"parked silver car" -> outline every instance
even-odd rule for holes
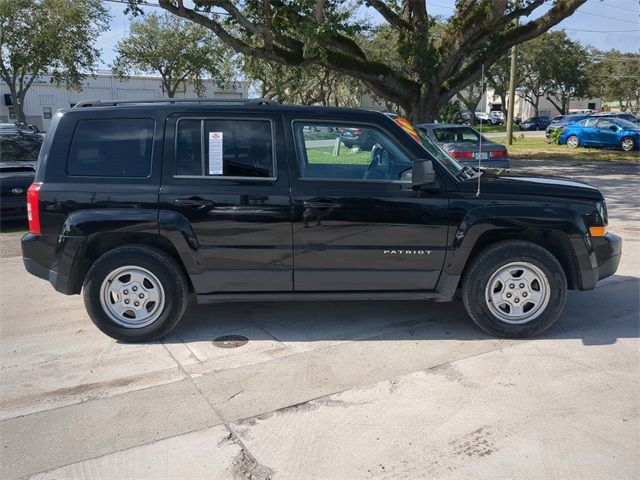
[[[477,166],[479,160],[484,168],[509,168],[510,164],[506,147],[488,139],[471,127],[463,125],[449,124],[427,123],[416,126],[430,138],[434,140],[439,146],[460,163],[472,166]]]

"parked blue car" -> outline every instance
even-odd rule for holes
[[[559,144],[565,144],[571,148],[576,148],[580,146],[591,147],[618,147],[625,151],[630,151],[636,149],[640,146],[640,126],[622,119],[590,117],[581,121],[563,127],[563,131],[559,139]]]

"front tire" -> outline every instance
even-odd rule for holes
[[[572,135],[568,137],[566,141],[566,145],[570,148],[577,148],[580,144],[579,138],[575,135]]]
[[[188,303],[188,286],[183,272],[175,260],[158,249],[142,245],[128,245],[113,249],[96,260],[88,272],[83,287],[83,296],[86,309],[93,323],[104,333],[115,339],[127,342],[142,342],[154,340],[164,337],[175,327],[183,315]]]
[[[629,137],[624,137],[621,142],[620,145],[623,151],[627,152],[631,151],[635,149],[635,143],[633,138]]]
[[[484,331],[497,337],[520,338],[531,337],[540,334],[552,325],[562,313],[567,298],[567,281],[562,267],[556,258],[544,248],[527,241],[504,241],[491,246],[479,253],[465,271],[462,287],[463,303],[470,317]]]

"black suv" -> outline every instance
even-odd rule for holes
[[[191,291],[200,303],[258,300],[369,300],[392,299],[450,301],[459,288],[468,314],[485,331],[498,336],[525,337],[543,332],[558,318],[564,306],[568,289],[588,290],[618,269],[622,239],[606,231],[607,214],[603,195],[593,187],[567,179],[492,174],[461,166],[403,119],[363,110],[278,105],[262,101],[214,102],[120,103],[57,111],[40,156],[35,182],[29,189],[30,232],[21,240],[25,268],[66,294],[82,294],[91,320],[106,334],[125,341],[143,341],[164,337],[181,319]],[[361,129],[377,141],[370,153],[340,147],[340,129]]]

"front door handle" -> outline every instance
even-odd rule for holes
[[[200,209],[202,209],[213,206],[213,202],[209,200],[198,198],[178,198],[174,200],[174,205],[179,206],[183,206],[194,207]]]

